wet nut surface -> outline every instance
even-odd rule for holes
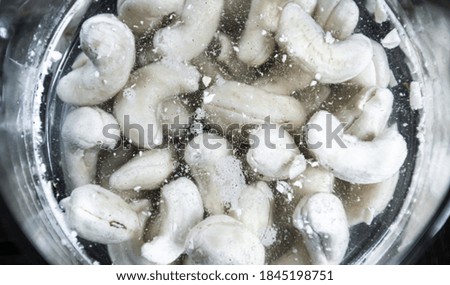
[[[112,264],[208,264],[229,265],[298,264],[341,264],[354,248],[353,228],[368,226],[387,209],[396,192],[397,183],[402,180],[402,167],[408,154],[406,139],[395,121],[398,110],[395,93],[389,87],[392,73],[386,50],[372,35],[363,34],[359,24],[363,14],[354,0],[117,0],[117,14],[100,14],[87,19],[81,26],[79,55],[57,84],[57,96],[69,107],[60,132],[67,198],[60,202],[69,228],[82,239],[106,245]],[[377,22],[388,21],[378,15]]]

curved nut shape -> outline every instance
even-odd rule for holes
[[[109,184],[112,189],[121,191],[138,189],[141,190],[153,190],[159,188],[164,181],[170,176],[177,167],[177,163],[175,159],[174,154],[171,150],[165,149],[161,150],[157,149],[144,152],[143,154],[132,159],[111,175],[109,182]]]
[[[311,119],[308,125],[316,127],[308,132],[307,142],[311,151],[322,165],[330,168],[334,175],[340,179],[353,183],[362,184],[370,184],[382,182],[394,176],[400,169],[407,155],[407,145],[404,139],[397,129],[396,125],[386,129],[372,141],[362,141],[352,136],[342,134],[342,131],[338,134],[339,140],[335,141],[331,137],[331,144],[328,130],[336,131],[341,125],[338,119],[329,113],[324,111],[318,111]],[[340,144],[336,142],[340,140]]]
[[[228,216],[221,215],[211,216],[195,226],[189,233],[186,242],[186,252],[190,258],[190,262],[194,264],[215,265],[263,265],[265,260],[265,251],[263,246],[256,235],[247,229],[243,224]]]
[[[224,4],[222,0],[186,0],[181,17],[181,21],[175,25],[160,30],[155,34],[153,42],[154,47],[158,49],[164,56],[187,62],[199,55],[206,49],[216,33],[219,23]]]
[[[140,229],[140,224],[138,216],[128,204],[118,196],[107,190],[99,186],[90,184],[78,188],[73,191],[70,197],[62,201],[63,208],[65,209],[68,223],[72,229],[76,231],[79,236],[90,241],[104,244],[119,243],[133,238]]]
[[[235,218],[240,221],[264,243],[264,241],[268,232],[272,226],[273,222],[272,220],[274,203],[273,193],[269,187],[265,182],[259,182],[243,189],[239,198],[238,204],[238,208],[232,211],[231,215]]]
[[[295,227],[299,230],[303,237],[305,245],[313,263],[318,265],[323,264],[339,264],[343,259],[347,249],[349,241],[349,232],[346,214],[341,201],[337,197],[332,194],[326,193],[319,193],[303,198],[297,206],[293,215],[293,222]]]
[[[314,79],[314,76],[302,70],[297,64],[287,61],[285,66],[279,70],[275,69],[267,75],[255,81],[252,85],[268,92],[283,95],[289,96],[298,91],[303,90],[309,86]]]
[[[92,183],[95,177],[98,154],[100,148],[106,148],[111,149],[115,147],[120,137],[120,133],[117,122],[113,116],[98,108],[82,107],[70,112],[65,119],[62,129],[62,137],[64,145],[64,153],[63,153],[66,172],[66,176],[69,178],[72,189],[81,186]]]
[[[363,72],[351,80],[350,82],[357,84],[363,87],[371,87],[375,86],[381,88],[388,88],[390,81],[390,77],[391,71],[389,65],[388,59],[385,51],[383,47],[378,43],[372,40],[373,52],[373,56],[372,61]]]
[[[384,211],[393,197],[399,177],[398,173],[391,178],[381,183],[365,185],[349,184],[343,189],[337,191],[343,202],[347,214],[347,218],[350,226],[356,225],[362,223],[371,224],[374,218]]]
[[[249,139],[254,141],[246,156],[246,160],[253,170],[263,175],[263,179],[268,181],[272,180],[294,178],[300,175],[306,168],[306,162],[304,157],[300,152],[292,136],[281,126],[268,125],[266,124],[261,127],[250,132]]]
[[[291,184],[294,190],[294,197],[293,202],[296,206],[302,197],[303,197],[317,193],[332,193],[334,188],[334,177],[332,173],[328,169],[321,167],[316,167],[308,166],[304,172],[300,176],[295,179],[291,180]]]
[[[359,9],[354,0],[317,0],[317,3],[315,15],[316,20],[319,25],[322,26],[325,31],[330,31],[334,37],[340,40],[343,40],[350,36],[354,31],[358,23],[359,19]]]
[[[238,201],[241,191],[245,186],[245,180],[240,161],[235,158],[232,154],[232,150],[227,140],[221,137],[211,134],[201,134],[190,141],[185,151],[185,160],[190,167],[194,178],[199,188],[206,211],[211,214],[223,214],[227,206],[235,207]]]
[[[119,19],[123,21],[135,34],[140,35],[150,32],[156,28],[161,24],[163,17],[172,13],[181,14],[185,0],[118,0],[117,7]]]
[[[302,104],[292,97],[270,93],[258,88],[237,82],[226,81],[214,86],[208,90],[208,94],[215,94],[211,101],[203,104],[203,109],[207,112],[207,121],[220,125],[225,130],[232,124],[264,124],[267,117],[270,117],[271,122],[277,124],[291,124],[294,128],[298,128],[302,126],[307,118]]]
[[[290,1],[286,0],[273,0],[269,1],[261,0],[252,0],[252,2],[246,26],[240,40],[238,58],[247,64],[253,66],[258,66],[266,62],[269,57],[273,52],[275,48],[275,41],[272,34],[276,32],[278,26],[278,22],[280,18],[281,11],[285,5]],[[296,0],[295,2],[302,6],[307,11],[312,13],[315,7],[317,0]]]
[[[144,243],[144,239],[143,236],[145,232],[145,228],[147,219],[151,216],[152,208],[151,204],[149,200],[139,200],[131,202],[130,206],[138,215],[140,223],[140,230],[132,239],[125,241],[121,243],[107,245],[109,257],[111,258],[112,264],[117,265],[150,265],[154,264],[141,256],[141,248]]]
[[[163,128],[162,124],[164,117],[164,110],[163,106],[167,100],[174,100],[176,95],[196,91],[199,87],[198,82],[201,76],[194,67],[185,65],[181,63],[166,60],[146,66],[134,72],[131,77],[124,90],[117,96],[114,108],[114,114],[120,125],[124,136],[131,140],[133,144],[141,148],[151,149],[163,143]]]
[[[203,219],[204,210],[202,200],[195,184],[186,178],[180,178],[163,187],[161,193],[162,199],[161,204],[160,225],[159,234],[151,241],[142,246],[142,256],[151,262],[157,264],[169,264],[176,260],[184,251],[184,246],[187,234],[193,227]]]
[[[281,47],[285,49],[287,53],[301,64],[307,72],[314,74],[320,75],[320,82],[325,83],[341,83],[353,78],[359,74],[368,66],[371,61],[373,53],[371,41],[366,37],[360,34],[354,34],[343,41],[332,43],[327,43],[323,29],[316,23],[312,17],[308,14],[298,5],[291,3],[286,5],[282,13],[276,39]]]
[[[370,184],[382,182],[394,176],[400,169],[407,155],[407,145],[404,139],[397,129],[396,125],[386,129],[378,136],[371,141],[362,141],[352,136],[342,134],[342,131],[337,134],[337,137],[329,139],[330,130],[335,132],[340,129],[341,124],[338,119],[329,113],[324,111],[320,111],[313,116],[308,124],[310,126],[315,126],[313,130],[309,130],[307,140],[308,145],[311,151],[322,165],[330,168],[334,175],[340,179],[353,183],[362,184]]]
[[[73,70],[59,81],[57,88],[57,93],[60,99],[67,103],[77,105],[96,105],[102,103],[116,95],[123,87],[126,83],[128,79],[135,62],[135,39],[128,27],[111,14],[101,14],[88,19],[83,23],[80,35],[81,47],[83,54],[79,56],[73,66]]]
[[[388,89],[376,88],[368,88],[363,90],[357,95],[342,109],[336,113],[336,117],[342,122],[346,124],[346,133],[357,137],[363,140],[371,140],[381,134],[385,129],[392,112],[393,106],[394,96]]]

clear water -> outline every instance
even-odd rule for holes
[[[398,82],[396,87],[391,88],[395,98],[391,122],[396,122],[401,133],[407,141],[409,152],[406,162],[401,170],[401,175],[396,190],[394,198],[387,209],[375,219],[370,226],[361,224],[351,228],[351,239],[344,263],[357,263],[363,258],[365,253],[382,239],[388,228],[396,218],[407,194],[415,164],[415,156],[418,147],[417,134],[417,127],[419,120],[419,112],[411,110],[409,102],[409,84],[412,80],[409,69],[405,61],[405,55],[399,47],[391,50],[386,50],[391,68]],[[81,26],[78,26],[72,35],[67,38],[71,44],[57,68],[53,70],[43,83],[47,91],[46,125],[48,164],[50,168],[50,179],[53,183],[54,194],[58,201],[69,195],[65,184],[60,135],[61,126],[65,116],[73,107],[64,104],[56,97],[55,88],[59,79],[70,71],[70,67],[76,57],[80,52],[79,45],[78,32]],[[113,169],[117,169],[128,159],[138,152],[132,145],[126,145],[126,148],[112,152],[101,151],[96,183],[104,185]],[[379,42],[393,27],[392,23],[386,22],[381,25],[375,23],[372,16],[365,10],[364,1],[356,1],[360,9],[360,15],[363,20],[359,23],[356,32],[362,33]],[[111,264],[107,253],[106,246],[79,239],[82,249],[94,260],[104,264]],[[85,20],[96,13],[116,13],[116,0],[109,1],[94,1],[84,15]],[[276,250],[269,251],[269,259],[273,260],[283,253],[285,249],[289,248],[292,241],[287,237],[291,236],[291,229],[279,229],[279,243],[283,245]],[[237,37],[244,26],[245,20],[245,15],[231,25],[222,27],[226,31],[234,30],[232,34]],[[249,71],[256,79],[260,73],[264,73],[274,62],[270,61],[258,69]],[[150,199],[156,203],[159,199],[158,191],[147,193],[138,194]],[[101,107],[111,112],[112,101],[104,103]],[[283,204],[281,202],[276,205],[276,214],[282,213]],[[198,105],[198,100],[190,102],[193,109]],[[175,176],[183,172],[183,164],[181,164],[179,171]],[[138,45],[145,45],[145,40],[139,40]],[[216,47],[211,45],[211,51]],[[252,181],[252,176],[247,178]]]

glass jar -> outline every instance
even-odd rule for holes
[[[58,204],[64,196],[64,182],[60,164],[61,158],[59,135],[62,120],[67,108],[57,100],[53,91],[72,50],[76,48],[78,31],[83,20],[100,12],[115,12],[115,1],[72,0],[68,1],[46,0],[0,0],[0,152],[1,192],[16,220],[26,235],[42,255],[52,264],[88,264],[98,261],[109,263],[103,248],[95,246],[88,250],[83,246],[64,222],[64,216]],[[398,29],[401,40],[401,61],[405,63],[410,80],[420,83],[422,96],[423,108],[406,115],[413,126],[402,131],[408,138],[410,155],[404,169],[409,169],[409,176],[400,181],[389,210],[370,228],[369,235],[362,236],[363,229],[356,229],[351,237],[363,240],[349,249],[344,263],[357,264],[395,264],[404,262],[424,239],[429,239],[438,231],[450,214],[450,93],[450,62],[448,44],[450,40],[450,10],[426,1],[402,1],[392,0],[387,2],[389,6],[390,25]],[[365,0],[357,1],[363,6]]]

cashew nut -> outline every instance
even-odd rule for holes
[[[138,215],[140,223],[140,229],[133,238],[130,239],[121,243],[112,244],[108,244],[108,253],[111,259],[113,264],[118,265],[149,265],[153,264],[146,259],[141,256],[141,248],[144,243],[144,239],[145,227],[147,220],[151,214],[152,209],[151,204],[149,200],[140,200],[134,201],[129,205]]]
[[[65,119],[62,129],[63,148],[64,150],[63,154],[66,172],[65,174],[69,179],[69,188],[75,188],[92,183],[95,177],[98,154],[101,148],[113,149],[120,138],[120,133],[117,122],[112,115],[98,108],[85,107],[81,107],[70,112]]]
[[[243,223],[249,230],[259,237],[263,244],[273,223],[272,219],[273,215],[273,194],[268,185],[264,182],[259,182],[243,189],[239,198],[238,207],[231,212],[231,216]]]
[[[243,224],[228,216],[222,215],[211,216],[198,224],[190,231],[187,237],[185,247],[192,264],[217,265],[263,265],[265,261],[265,251],[263,246],[257,236],[247,229]]]
[[[334,177],[329,170],[319,166],[315,167],[308,165],[303,173],[299,176],[294,179],[292,179],[290,184],[293,186],[294,191],[293,204],[297,205],[301,198],[310,195],[317,193],[332,193],[334,188]]]
[[[172,13],[181,14],[185,0],[118,0],[117,4],[118,16],[120,20],[127,24],[129,28],[133,30],[137,35],[141,35],[147,32],[150,32],[156,28],[161,24],[163,17]]]
[[[383,182],[375,184],[364,185],[350,184],[346,184],[345,187],[338,188],[338,194],[343,201],[344,206],[350,226],[356,225],[363,222],[370,225],[375,217],[384,211],[393,197],[399,178],[399,174],[396,174],[391,178]]]
[[[272,34],[277,30],[282,8],[290,1],[286,0],[274,0],[270,1],[262,0],[252,0],[252,2],[248,18],[245,29],[240,40],[238,57],[242,61],[252,66],[258,66],[266,62],[269,57],[273,52],[275,47],[275,41]],[[295,2],[302,6],[306,11],[313,12],[317,0],[296,0]]]
[[[354,31],[357,24],[359,20],[359,9],[354,0],[317,0],[317,4],[315,12],[315,18],[318,24],[323,27],[324,31],[330,31],[333,36],[339,40],[343,40],[350,36]]]
[[[290,3],[285,6],[282,13],[276,38],[280,46],[309,73],[317,75],[322,83],[342,83],[355,77],[363,71],[369,64],[372,58],[373,52],[371,41],[363,35],[359,34],[355,34],[340,42],[328,43],[323,30],[314,20],[309,14],[304,11],[300,6],[293,3]]]
[[[123,200],[118,196],[107,190],[99,186],[90,184],[77,188],[72,192],[70,197],[63,200],[61,204],[65,210],[68,223],[73,230],[81,237],[91,241],[104,244],[119,243],[133,238],[140,229],[140,223],[137,213]]]
[[[389,86],[391,73],[387,56],[385,51],[383,47],[378,43],[372,40],[373,54],[372,62],[363,70],[363,72],[351,80],[350,82],[357,84],[364,87],[369,87],[376,86],[382,88],[386,88]]]
[[[363,140],[371,140],[381,134],[385,129],[392,112],[394,98],[392,93],[388,89],[376,88],[372,87],[372,88],[363,89],[357,96],[353,97],[347,105],[336,113],[336,117],[342,122],[346,124],[346,133],[357,137]]]
[[[362,141],[353,136],[343,134],[339,120],[336,117],[325,111],[318,111],[311,119],[308,124],[310,128],[307,137],[307,142],[311,151],[322,165],[330,168],[335,176],[345,181],[361,184],[370,184],[382,182],[390,178],[395,175],[403,164],[407,154],[407,144],[395,125],[386,129],[378,136],[371,141]],[[334,133],[341,129],[335,138],[331,137],[329,132],[331,129]],[[338,142],[333,140],[338,138]]]
[[[300,175],[306,169],[306,162],[304,156],[300,152],[291,135],[281,126],[273,126],[274,128],[270,125],[261,125],[263,126],[255,130],[251,131],[250,139],[255,141],[248,152],[246,158],[249,165],[254,171],[261,174],[263,179],[268,181],[272,180],[294,178]]]
[[[72,71],[61,79],[57,87],[57,93],[60,99],[67,103],[77,105],[97,105],[115,96],[123,87],[127,81],[135,62],[135,40],[133,35],[127,26],[118,20],[115,16],[108,14],[102,14],[89,18],[82,26],[80,36],[81,48],[83,52],[74,63]]]
[[[199,87],[198,83],[200,75],[194,67],[189,66],[173,61],[165,60],[144,67],[134,72],[131,77],[124,90],[117,96],[114,108],[114,114],[118,121],[124,135],[140,148],[150,149],[163,143],[163,128],[162,124],[164,116],[164,103],[169,100],[174,100],[176,95],[196,91]]]
[[[185,250],[184,246],[187,234],[193,227],[203,219],[204,210],[202,200],[195,184],[186,178],[180,178],[163,187],[161,191],[162,200],[161,203],[160,225],[159,234],[151,241],[142,246],[142,256],[151,262],[157,264],[169,264],[176,260]]]
[[[349,228],[345,211],[341,201],[337,197],[332,194],[326,193],[318,193],[311,196],[307,196],[300,201],[295,210],[293,217],[294,226],[299,230],[303,237],[305,245],[308,251],[310,257],[314,264],[339,264],[344,258],[349,242]]]
[[[258,88],[237,82],[225,81],[218,84],[206,91],[213,96],[211,101],[203,104],[203,107],[207,114],[207,120],[211,123],[219,124],[225,131],[231,124],[264,124],[267,117],[269,117],[272,123],[281,124],[291,124],[295,129],[300,127],[305,123],[306,115],[302,104],[292,97],[270,93]]]
[[[224,0],[186,0],[181,16],[181,21],[174,25],[167,27],[156,32],[153,40],[153,44],[164,56],[187,62],[199,55],[207,48],[217,30],[223,8]]]
[[[111,175],[109,182],[110,187],[115,190],[121,191],[138,189],[139,190],[153,190],[159,188],[162,183],[171,175],[176,168],[177,164],[173,152],[167,149],[160,150],[158,149],[147,151],[132,159]]]
[[[206,133],[198,136],[191,140],[186,148],[184,157],[187,164],[190,166],[192,174],[198,186],[206,211],[211,214],[223,214],[225,211],[224,207],[229,207],[234,208],[237,204],[241,191],[245,186],[245,180],[240,161],[233,156],[231,148],[227,140],[221,137],[211,134]]]

